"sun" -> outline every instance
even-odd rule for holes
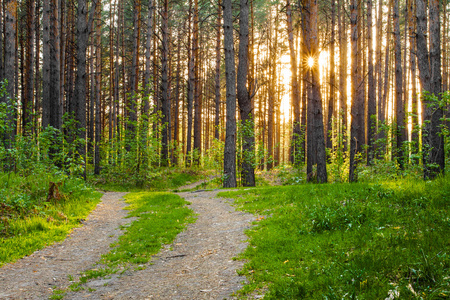
[[[311,68],[313,67],[315,62],[314,63],[314,58],[311,56],[310,55],[307,59],[307,65],[310,69]]]

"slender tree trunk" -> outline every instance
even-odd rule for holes
[[[391,23],[391,18],[392,18],[391,14],[393,1],[390,0],[388,6],[388,18],[386,32],[386,40],[385,59],[383,87],[383,96],[379,104],[378,111],[378,116],[379,124],[382,124],[386,122],[386,111],[387,101],[389,93],[389,73],[390,67],[389,69],[390,63],[390,47]],[[378,137],[380,139],[385,139],[388,133],[380,129]],[[385,151],[387,146],[387,141],[385,145]],[[384,149],[379,149],[381,153]]]
[[[5,27],[4,27],[3,8],[6,1],[4,0],[3,3],[0,4],[0,78],[4,78],[5,77],[4,70],[4,56],[3,58],[4,50],[4,38],[3,40],[4,31]]]
[[[26,3],[27,18],[26,21],[26,43],[25,82],[23,102],[22,106],[23,112],[22,124],[24,133],[28,133],[31,128],[28,127],[32,125],[32,117],[34,89],[34,34],[35,26],[34,22],[35,2],[34,0],[27,0]]]
[[[217,12],[217,31],[216,46],[215,50],[216,54],[215,67],[215,114],[214,131],[214,135],[215,139],[219,140],[220,110],[221,93],[220,82],[220,73],[221,51],[221,0],[219,0]]]
[[[51,126],[55,128],[61,129],[60,100],[60,45],[58,9],[59,0],[44,0],[43,31],[43,106],[43,110],[42,123],[43,127]]]
[[[328,149],[332,149],[333,145],[332,144],[332,138],[333,120],[336,116],[335,114],[335,110],[334,106],[336,101],[335,88],[336,81],[335,68],[335,29],[336,23],[335,19],[336,17],[335,8],[336,4],[336,0],[331,0],[331,39],[329,47],[330,47],[329,54],[330,52],[330,94],[328,104],[328,113],[327,124],[326,137],[327,145],[326,145]]]
[[[14,139],[16,127],[16,122],[14,114],[14,104],[16,95],[15,94],[15,84],[16,80],[15,67],[16,39],[17,1],[15,0],[4,0],[5,14],[4,37],[5,35],[4,52],[5,57],[4,61],[5,65],[4,77],[7,81],[6,92],[6,96],[1,99],[1,102],[6,103],[9,107],[7,114],[7,123],[5,135],[4,137],[5,147],[10,148]]]
[[[239,30],[239,61],[237,73],[237,99],[239,104],[242,127],[242,131],[243,147],[242,145],[243,156],[241,176],[243,186],[255,186],[254,161],[254,145],[255,141],[254,134],[254,119],[252,115],[253,107],[249,92],[247,89],[248,63],[248,53],[249,49],[248,45],[249,41],[249,7],[248,0],[240,0],[240,7]]]
[[[340,105],[340,112],[342,115],[342,131],[341,129],[343,151],[347,150],[346,149],[348,135],[347,114],[348,116],[347,97],[347,79],[348,75],[347,56],[348,41],[346,31],[347,33],[346,18],[346,12],[343,8],[345,7],[346,0],[339,0],[338,11],[340,15],[339,20],[339,39],[340,43],[339,48],[340,55],[339,62],[340,60],[339,71],[339,83]]]
[[[191,17],[192,7],[192,0],[190,0],[189,10],[190,14],[189,18],[188,43],[188,82],[187,105],[188,120],[187,129],[186,155],[186,165],[191,165],[192,147],[192,116],[194,96],[195,77],[194,68],[194,59],[193,46],[191,43],[191,23],[192,15]]]
[[[169,128],[170,106],[169,101],[169,93],[168,70],[168,56],[169,48],[168,37],[169,33],[168,22],[168,0],[164,0],[163,10],[161,15],[162,19],[162,24],[161,28],[162,34],[162,47],[161,52],[162,56],[161,63],[161,97],[162,119],[162,159],[163,165],[167,165],[169,157],[169,137],[170,133]]]
[[[286,4],[287,24],[288,34],[289,48],[291,68],[291,95],[293,110],[294,112],[293,123],[292,142],[290,154],[291,156],[291,163],[298,167],[300,163],[301,151],[300,145],[301,137],[300,110],[300,92],[298,80],[297,76],[298,72],[297,63],[297,56],[294,47],[294,40],[292,20],[292,12],[291,7],[290,0],[286,0]]]
[[[379,123],[381,111],[381,106],[383,86],[382,73],[382,30],[383,26],[382,25],[383,12],[382,5],[383,1],[378,0],[378,5],[376,38],[376,60],[375,71],[377,79],[377,97],[376,102],[377,108],[376,131],[374,132],[378,132],[380,124]],[[378,136],[373,136],[373,143]],[[374,146],[373,151],[378,151]]]
[[[176,150],[178,149],[179,141],[179,103],[180,97],[181,73],[181,59],[182,61],[181,54],[181,43],[178,43],[177,48],[177,60],[176,83],[175,100],[174,113],[174,144],[177,148],[174,149]],[[175,166],[178,162],[178,153],[176,153],[173,157],[173,163]],[[181,34],[179,34],[178,39],[181,40]]]
[[[440,99],[441,85],[441,71],[440,40],[439,11],[440,6],[438,0],[430,0],[429,7],[429,27],[430,38],[429,53],[427,46],[427,28],[426,3],[422,0],[416,0],[417,30],[416,41],[419,73],[422,89]],[[445,164],[444,159],[443,138],[440,133],[440,125],[443,114],[442,109],[430,100],[424,95],[422,100],[423,106],[422,110],[423,112],[424,128],[422,134],[424,169],[424,179],[430,179],[435,178],[439,173],[443,173]]]
[[[226,133],[224,153],[224,178],[223,187],[236,187],[236,107],[236,77],[234,52],[233,31],[232,0],[223,0],[224,39],[225,56],[226,78]]]
[[[94,174],[100,174],[100,146],[102,130],[101,119],[101,93],[102,69],[101,28],[101,10],[102,6],[100,1],[96,6],[96,39],[95,60],[96,64],[95,69],[95,85],[96,83],[95,92],[95,133],[94,156]]]
[[[397,143],[396,156],[400,169],[404,169],[404,161],[403,157],[404,155],[402,145],[403,147],[403,142],[407,140],[406,128],[404,124],[405,114],[403,99],[403,82],[401,48],[400,26],[399,7],[399,0],[394,0],[394,24],[395,46],[395,95],[396,117],[396,139]]]
[[[75,85],[75,98],[74,96],[75,103],[73,106],[75,110],[75,119],[77,122],[77,127],[79,138],[85,141],[86,139],[86,132],[84,131],[86,127],[86,58],[87,46],[89,35],[87,20],[86,21],[87,13],[87,7],[86,0],[78,0],[77,34],[77,69]],[[78,153],[85,158],[86,152],[86,143],[81,143],[78,148]],[[83,177],[86,178],[86,169],[84,165]]]
[[[127,131],[127,141],[126,145],[127,151],[131,151],[131,144],[133,143],[136,136],[137,115],[138,103],[138,87],[139,65],[139,60],[140,36],[141,4],[141,0],[135,0],[134,2],[133,37],[132,60],[131,70],[130,75],[130,97],[127,108],[128,112]]]
[[[373,52],[373,20],[372,15],[373,9],[372,0],[367,0],[367,10],[368,44],[368,112],[367,116],[368,138],[368,144],[367,163],[368,165],[372,164],[375,149],[374,144],[376,132],[376,88],[374,80]]]
[[[194,0],[193,40],[194,69],[195,82],[194,89],[194,105],[195,109],[194,120],[194,150],[196,150],[198,156],[194,162],[197,166],[200,162],[201,152],[201,142],[202,138],[201,134],[202,130],[202,120],[201,115],[202,109],[200,85],[201,83],[199,74],[201,65],[199,51],[199,17],[198,0]]]
[[[318,7],[317,0],[310,0],[310,9],[311,11],[309,16],[310,20],[309,22],[310,26],[310,37],[309,48],[310,56],[314,58],[314,63],[311,69],[311,74],[312,98],[309,99],[308,105],[312,105],[313,115],[313,124],[312,133],[314,136],[313,141],[316,147],[317,179],[318,183],[327,183],[326,156],[323,117],[322,99],[320,91],[319,52],[318,27],[317,29],[318,19]]]
[[[417,97],[417,86],[416,82],[417,77],[416,66],[416,46],[415,35],[416,31],[415,22],[415,9],[414,0],[407,0],[408,10],[408,28],[410,48],[410,62],[409,62],[411,73],[411,79],[412,109],[412,119],[411,123],[412,127],[412,133],[411,137],[412,141],[415,146],[415,150],[414,154],[418,152],[419,142],[419,131],[418,124],[419,126],[418,117],[419,97]]]
[[[154,7],[153,0],[149,0],[148,7],[147,30],[145,52],[145,62],[144,83],[145,99],[146,99],[143,107],[143,111],[144,115],[148,115],[150,108],[150,102],[151,88],[150,84],[151,80],[151,44],[153,32],[153,11]]]
[[[357,177],[356,170],[358,161],[357,160],[357,153],[360,153],[362,140],[360,138],[360,131],[364,130],[360,126],[360,120],[364,115],[364,111],[360,111],[360,103],[359,82],[358,78],[360,63],[360,54],[358,51],[358,41],[359,37],[358,26],[358,9],[356,0],[352,0],[350,9],[351,11],[351,38],[352,56],[351,69],[352,91],[351,120],[350,161],[349,182],[357,181]]]

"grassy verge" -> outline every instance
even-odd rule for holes
[[[93,210],[100,199],[101,194],[85,186],[81,180],[70,179],[61,174],[49,174],[45,173],[36,175],[22,176],[12,173],[5,174],[1,172],[0,177],[0,231],[0,266],[8,262],[12,262],[48,245],[65,238],[72,228],[80,226],[80,219],[84,218]],[[54,193],[54,197],[48,198],[50,182],[57,183],[57,192]]]
[[[110,252],[104,255],[96,268],[82,273],[79,281],[72,284],[70,288],[74,290],[80,289],[84,283],[91,279],[101,277],[107,276],[114,273],[123,272],[130,268],[141,269],[145,263],[149,262],[152,256],[160,251],[164,244],[170,244],[181,231],[185,228],[188,223],[192,223],[195,219],[193,215],[193,211],[187,207],[189,203],[177,195],[171,193],[157,192],[138,192],[125,195],[126,201],[131,205],[127,208],[130,210],[129,217],[137,217],[137,219],[123,228],[126,232],[118,239],[117,243],[111,245],[112,248]]]
[[[244,294],[266,291],[265,299],[448,299],[450,295],[450,185],[448,176],[432,182],[412,181],[398,181],[379,184],[349,184],[307,185],[261,188],[245,191],[221,193],[223,196],[236,198],[236,203],[241,209],[260,215],[257,225],[249,231],[250,245],[240,257],[248,261],[240,272],[248,277],[249,283],[240,292]]]

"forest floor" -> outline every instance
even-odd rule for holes
[[[63,299],[233,299],[232,294],[240,288],[245,278],[237,275],[236,271],[242,267],[244,262],[232,259],[247,247],[244,231],[251,226],[251,222],[255,219],[253,215],[237,211],[230,205],[229,200],[217,196],[218,191],[195,191],[178,193],[182,197],[191,203],[190,207],[197,215],[197,222],[188,225],[187,229],[178,235],[172,245],[167,245],[141,270],[129,269],[122,274],[89,281],[83,285],[84,289],[76,292],[68,290]],[[102,255],[110,250],[110,245],[123,233],[118,227],[134,220],[127,217],[126,204],[122,198],[126,193],[106,192],[101,202],[81,227],[75,229],[64,242],[52,245],[18,261],[4,266],[0,270],[0,299],[47,299],[52,296],[54,289],[65,290],[71,283],[69,279],[76,280],[81,272],[95,268]],[[180,190],[194,188],[198,183],[179,188]]]

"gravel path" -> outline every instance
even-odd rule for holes
[[[120,200],[126,193],[111,193],[104,193],[102,200],[81,227],[75,228],[69,236],[64,241],[45,248],[13,263],[8,264],[0,268],[0,299],[47,299],[52,293],[53,287],[64,288],[69,286],[68,275],[75,275],[84,270],[90,269],[94,263],[100,259],[101,254],[109,251],[109,245],[115,241],[123,232],[117,228],[121,225],[131,222],[132,218],[124,219],[128,212],[123,209],[127,204]]]
[[[86,284],[85,290],[67,293],[64,299],[232,299],[231,295],[240,288],[245,278],[237,275],[236,270],[242,267],[243,262],[231,260],[246,247],[244,230],[248,228],[254,219],[252,215],[236,211],[225,199],[217,197],[218,191],[198,191],[179,193],[179,195],[191,203],[190,207],[199,215],[195,224],[190,224],[184,232],[180,233],[172,245],[168,245],[141,271],[126,271],[122,276],[114,275],[110,278],[91,281]],[[108,251],[108,245],[118,238],[119,233],[116,227],[130,221],[122,218],[127,214],[121,209],[125,204],[117,199],[116,201],[102,202],[84,226],[74,231],[70,238],[60,244],[44,249],[14,264],[7,265],[0,270],[0,299],[42,299],[51,295],[51,287],[56,286],[60,288],[68,286],[67,276],[90,268],[99,259],[100,254]],[[108,222],[94,221],[96,213],[111,205],[115,214],[108,217]],[[87,231],[85,238],[77,239],[77,233]],[[99,231],[105,231],[96,237],[92,236]],[[98,245],[102,240],[106,241],[105,246]],[[104,197],[109,198],[111,193],[106,193]],[[13,278],[22,278],[19,282]],[[109,238],[113,233],[114,237]]]

